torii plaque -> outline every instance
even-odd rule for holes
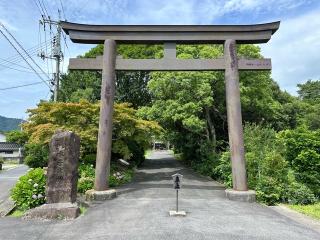
[[[110,169],[113,105],[115,90],[115,70],[180,71],[193,71],[216,70],[225,71],[225,77],[228,123],[229,142],[231,154],[233,185],[233,189],[225,191],[230,200],[254,201],[256,194],[252,191],[248,191],[246,167],[244,152],[243,134],[238,70],[271,70],[271,59],[245,59],[237,57],[236,44],[248,44],[267,43],[271,38],[272,34],[278,30],[280,22],[251,25],[90,25],[65,22],[61,22],[62,27],[74,43],[99,44],[104,43],[104,56],[89,59],[83,58],[70,59],[69,69],[86,70],[102,70],[101,106],[100,111],[99,132],[97,148],[96,171],[94,190],[99,191],[108,190],[108,178]],[[164,43],[164,59],[124,59],[117,57],[116,48],[116,43],[125,43],[129,44],[140,43],[156,44]],[[187,44],[224,44],[224,57],[215,59],[176,59],[176,43]]]

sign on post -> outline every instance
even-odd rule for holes
[[[173,175],[172,174],[173,182],[174,189],[179,190],[181,187],[181,182],[183,177],[184,176],[178,173],[177,173]]]
[[[186,215],[185,211],[179,211],[178,206],[178,195],[179,191],[181,188],[183,175],[177,173],[173,175],[172,174],[173,183],[173,187],[176,191],[176,210],[174,211],[169,211],[170,216],[184,216]]]

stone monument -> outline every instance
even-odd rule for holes
[[[59,218],[63,218],[70,219],[75,218],[80,215],[80,210],[76,203],[78,174],[78,166],[80,147],[80,138],[72,132],[68,131],[57,131],[53,136],[50,143],[50,150],[47,174],[46,199],[46,204],[30,210],[25,214],[25,218],[46,218],[50,219]]]

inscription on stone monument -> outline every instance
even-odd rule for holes
[[[65,132],[57,132],[52,138],[50,145],[50,151],[48,167],[47,180],[47,184],[46,193],[47,203],[55,203],[70,202],[72,203],[76,201],[77,188],[78,172],[78,165],[80,146],[80,140],[78,136],[71,132],[67,131]]]

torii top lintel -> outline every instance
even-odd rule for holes
[[[103,43],[105,39],[112,39],[118,42],[129,43],[160,43],[164,42],[187,43],[192,43],[196,44],[207,43],[223,44],[226,39],[233,39],[237,41],[237,43],[244,44],[265,43],[269,41],[273,33],[277,31],[281,21],[261,24],[247,25],[95,25],[81,24],[62,21],[61,25],[63,29],[73,42],[78,43],[96,44]]]

